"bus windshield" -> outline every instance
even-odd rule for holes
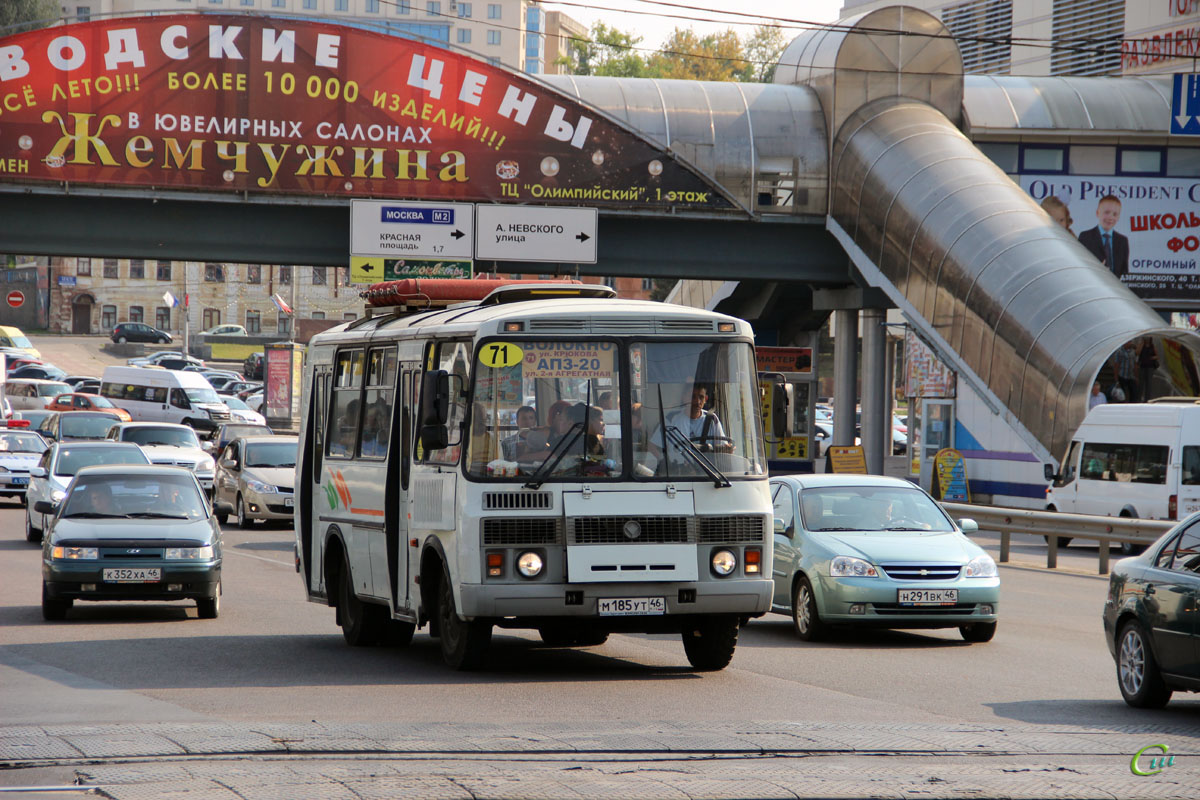
[[[487,343],[479,348],[468,447],[468,474],[478,478],[557,477],[618,477],[622,472],[620,397],[620,358],[617,344],[610,341],[542,341]]]
[[[762,477],[766,474],[756,384],[755,360],[749,343],[675,342],[640,342],[630,346],[631,421],[634,467],[633,478],[684,479],[709,477],[712,467],[728,478]]]
[[[748,343],[638,342],[625,349],[613,341],[487,341],[478,348],[469,432],[467,474],[473,478],[534,480],[579,479],[708,480],[718,471],[729,479],[765,476],[752,351]]]

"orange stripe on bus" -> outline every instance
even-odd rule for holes
[[[374,509],[350,508],[351,513],[362,514],[372,516],[384,516],[385,512],[382,510]]]

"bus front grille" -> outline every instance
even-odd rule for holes
[[[551,517],[521,519],[517,518],[491,518],[482,520],[483,546],[524,545],[547,545],[562,544],[560,519]]]
[[[551,509],[553,505],[553,494],[549,492],[536,492],[522,491],[520,492],[485,492],[483,496],[483,506],[485,510],[500,510]]]
[[[706,544],[763,542],[765,538],[765,520],[764,516],[748,515],[730,515],[728,516],[715,516],[699,517],[699,542]]]
[[[695,528],[690,523],[691,518],[686,516],[597,516],[593,517],[577,517],[569,519],[570,539],[569,544],[581,545],[594,544],[683,544],[695,542]]]

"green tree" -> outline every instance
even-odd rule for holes
[[[744,47],[747,60],[746,80],[765,83],[772,81],[779,60],[787,46],[788,41],[782,29],[778,27],[759,26],[747,37]]]
[[[46,27],[62,17],[62,9],[56,0],[0,0],[0,37]]]
[[[701,37],[693,30],[676,28],[664,43],[660,51],[652,55],[648,62],[648,74],[653,77],[715,81],[745,80],[747,64],[742,43],[735,32],[731,29]]]
[[[571,74],[622,77],[646,77],[646,62],[636,47],[642,41],[642,37],[598,22],[590,31],[590,42],[573,41],[569,56],[559,59],[559,63],[567,68]]]

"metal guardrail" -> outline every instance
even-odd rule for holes
[[[1095,540],[1104,545],[1115,542],[1146,546],[1153,543],[1165,532],[1176,525],[1178,521],[1139,519],[1088,515],[954,503],[941,503],[942,507],[955,519],[968,518],[975,520],[981,529],[998,531],[1001,535],[1000,562],[1009,562],[1011,533],[1026,533],[1047,537],[1047,568],[1057,568],[1058,537]],[[1109,570],[1109,546],[1099,546],[1099,575],[1107,574]]]

